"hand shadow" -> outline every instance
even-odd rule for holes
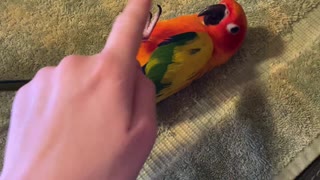
[[[210,179],[272,179],[273,169],[271,161],[274,154],[270,154],[268,150],[268,146],[272,140],[273,126],[272,120],[273,118],[262,89],[260,85],[252,85],[250,88],[246,89],[238,102],[236,114],[222,119],[218,125],[209,127],[209,130],[201,134],[199,140],[186,149],[179,158],[171,164],[169,168],[159,174],[156,179],[183,179],[182,176],[192,179],[201,179],[205,180]]]

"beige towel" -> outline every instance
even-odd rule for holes
[[[272,179],[278,175],[280,179],[292,179],[300,172],[319,154],[320,112],[320,70],[320,11],[319,0],[288,0],[284,1],[272,0],[257,0],[251,1],[239,0],[247,13],[250,28],[244,46],[228,64],[210,73],[181,92],[158,105],[159,125],[159,135],[155,147],[140,174],[139,179]],[[75,1],[60,0],[52,1],[28,0],[3,0],[0,4],[0,39],[1,79],[31,78],[40,67],[57,64],[66,55],[74,53],[79,54],[94,54],[102,48],[114,17],[121,11],[127,1],[98,0],[94,1]],[[176,0],[156,0],[163,8],[162,20],[180,15],[199,12],[203,8],[219,1]],[[14,93],[0,92],[1,147],[3,152],[10,114],[11,103]]]

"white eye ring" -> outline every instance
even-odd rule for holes
[[[232,34],[235,35],[240,31],[240,27],[238,25],[231,23],[227,25],[227,31]]]

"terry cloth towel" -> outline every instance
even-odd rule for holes
[[[249,1],[239,0],[248,15],[249,31],[244,45],[229,63],[211,72],[181,92],[158,104],[159,133],[154,149],[139,175],[139,179],[276,179],[293,179],[309,165],[320,153],[320,79],[320,0],[255,0]],[[31,78],[42,66],[55,65],[65,56],[71,54],[83,54],[88,55],[98,52],[103,46],[113,21],[127,1],[97,0],[93,1],[65,0],[46,1],[38,0],[2,0],[0,4],[0,38],[1,80],[12,79]],[[207,6],[219,2],[216,0],[155,0],[153,4],[160,4],[163,8],[162,20],[185,14],[197,13]],[[14,92],[0,92],[1,151],[3,155]]]

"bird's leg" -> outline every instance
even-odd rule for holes
[[[151,22],[152,17],[152,13],[150,11],[150,17],[147,21],[146,26],[143,33],[143,39],[142,39],[143,41],[147,40],[150,36],[160,17],[162,12],[162,9],[160,5],[157,5],[159,9],[159,10],[156,15],[154,19]]]

